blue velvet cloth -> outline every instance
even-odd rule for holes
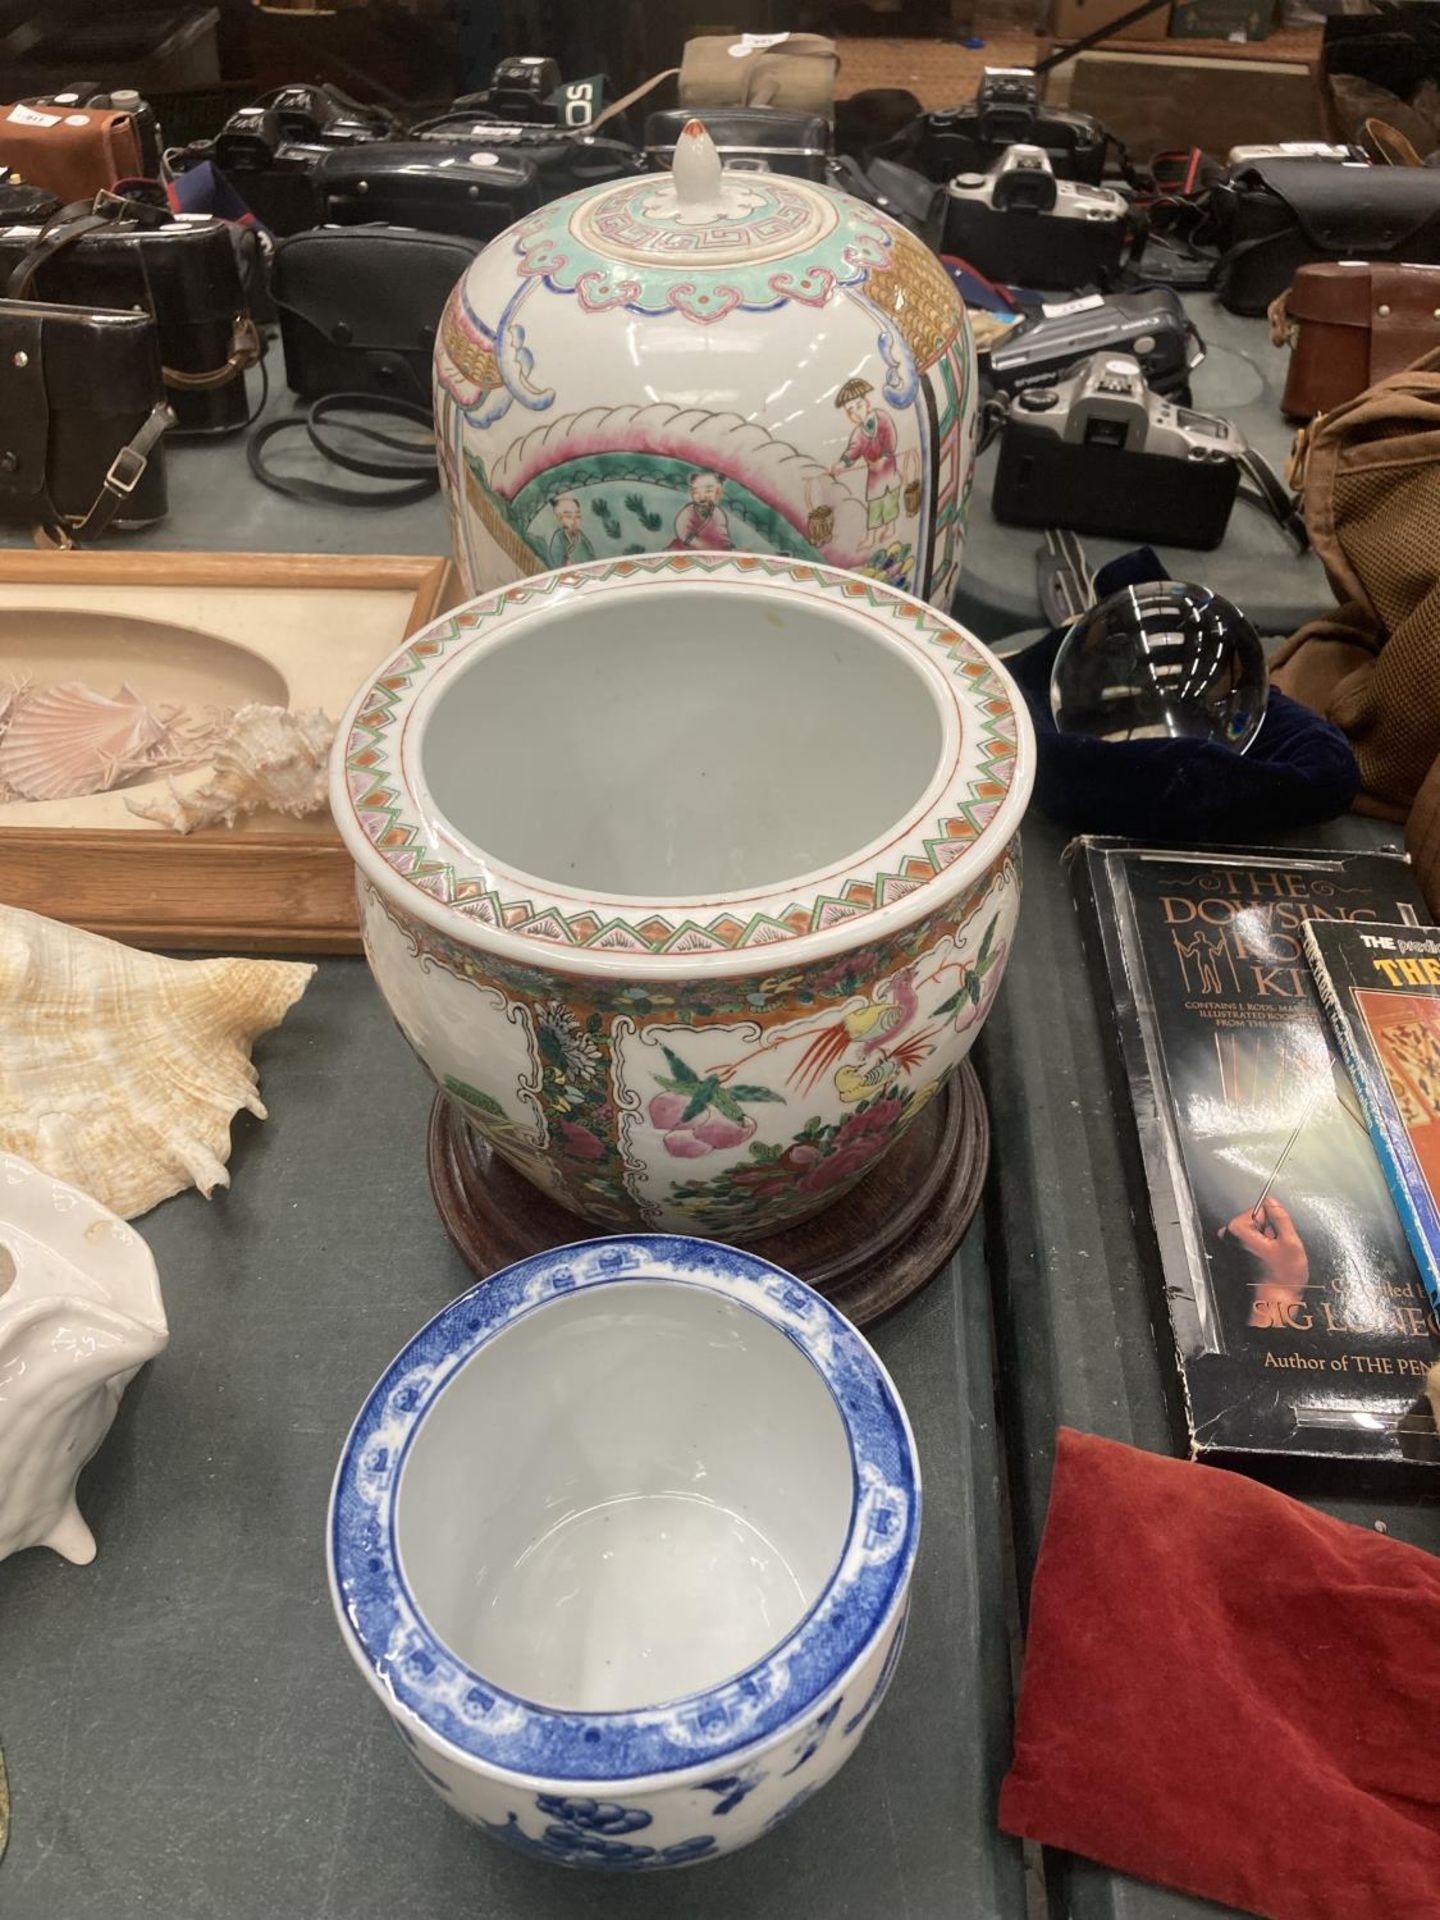
[[[1157,839],[1173,845],[1207,841],[1262,842],[1277,831],[1320,824],[1348,811],[1360,786],[1359,771],[1349,742],[1340,729],[1272,687],[1259,733],[1244,755],[1210,741],[1171,739],[1113,742],[1056,730],[1048,702],[1051,672],[1064,632],[1055,631],[1006,663],[1026,697],[1037,736],[1036,805],[1062,825],[1079,832]],[[1168,577],[1154,552],[1143,549],[1120,557],[1096,575],[1096,592],[1101,599],[1125,586]]]

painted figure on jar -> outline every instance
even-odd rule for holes
[[[595,551],[583,527],[583,510],[581,502],[575,494],[567,492],[556,495],[550,503],[558,525],[548,541],[547,558],[552,569],[590,561],[596,558]]]
[[[723,486],[720,475],[712,471],[695,471],[689,475],[689,500],[676,517],[673,550],[711,551],[734,551],[728,517],[720,504]]]
[[[872,384],[857,376],[844,383],[836,393],[834,405],[843,411],[853,426],[844,451],[828,471],[837,480],[863,463],[868,529],[872,535],[882,535],[898,521],[901,510],[901,478],[897,456],[897,437],[893,418],[875,400]]]

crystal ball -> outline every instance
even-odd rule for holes
[[[1202,586],[1163,580],[1125,588],[1105,598],[1075,621],[1063,640],[1052,670],[1049,705],[1058,730],[1113,741],[1190,738],[1213,741],[1242,753],[1251,745],[1263,721],[1268,693],[1268,671],[1262,642],[1248,618],[1230,601]]]

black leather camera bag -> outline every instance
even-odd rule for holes
[[[1289,287],[1298,268],[1312,262],[1340,259],[1440,264],[1440,172],[1416,168],[1346,165],[1333,162],[1290,159],[1258,161],[1235,170],[1211,189],[1210,208],[1222,249],[1216,285],[1222,303],[1235,313],[1259,316]]]
[[[431,367],[437,329],[449,294],[481,248],[482,242],[383,225],[322,227],[284,239],[275,250],[271,287],[279,314],[287,382],[296,393],[307,399],[338,393],[381,395],[405,399],[431,409]]]
[[[239,247],[258,248],[255,235],[206,216],[178,217],[113,196],[100,196],[94,206],[73,202],[43,228],[21,226],[0,230],[0,279],[8,296],[95,309],[140,311],[153,317],[168,396],[179,435],[220,435],[246,425],[248,415],[244,371],[260,359],[260,345],[250,313]]]
[[[155,323],[148,315],[84,309],[29,300],[0,299],[0,519],[34,526],[61,546],[96,538],[108,524],[133,525],[159,520],[168,509],[162,436],[172,417],[164,395]]]

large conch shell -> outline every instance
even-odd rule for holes
[[[97,1548],[74,1498],[77,1475],[106,1436],[123,1392],[139,1367],[164,1349],[169,1334],[154,1261],[141,1236],[87,1195],[11,1155],[0,1154],[0,1559],[29,1545],[45,1544],[76,1564],[91,1561]]]
[[[281,1022],[315,973],[312,965],[237,958],[174,962],[15,908],[0,906],[0,1151],[21,1155],[57,1179],[67,1180],[128,1219],[194,1183],[207,1197],[216,1185],[227,1185],[230,1123],[241,1106],[264,1119],[250,1048],[256,1038]]]
[[[318,708],[295,713],[281,707],[250,705],[240,708],[213,750],[214,771],[201,785],[183,794],[170,779],[166,796],[156,801],[129,800],[126,805],[138,816],[183,833],[222,823],[232,825],[240,814],[271,808],[299,818],[324,809],[328,801],[328,761],[336,725]]]

